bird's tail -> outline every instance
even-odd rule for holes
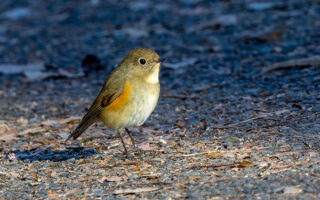
[[[90,120],[82,120],[75,130],[72,132],[66,140],[67,141],[72,138],[75,139],[77,139],[87,128],[93,124],[96,120],[92,119]]]

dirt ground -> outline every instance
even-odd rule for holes
[[[72,1],[43,0],[39,1],[24,0],[18,1],[3,0],[0,5],[0,199],[320,199],[320,55],[320,2],[315,0],[263,1],[249,0],[207,1],[203,0],[153,1],[78,0]],[[131,128],[143,155],[133,149],[129,137],[124,138],[133,157],[127,160],[120,141],[114,133],[98,123],[94,125],[76,141],[63,142],[79,121],[98,93],[105,79],[121,60],[127,52],[138,47],[147,47],[156,50],[160,56],[168,58],[161,68],[161,94],[157,108],[143,126]]]

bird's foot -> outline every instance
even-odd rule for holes
[[[144,151],[137,147],[133,147],[135,148],[135,155],[138,155],[141,161],[143,161]]]

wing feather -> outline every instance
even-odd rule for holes
[[[71,133],[67,139],[68,140],[71,138],[76,139],[91,125],[98,120],[97,118],[102,111],[106,107],[116,100],[123,92],[124,90],[125,82],[123,74],[119,71],[115,70],[105,82],[103,87],[98,96],[90,107],[88,111],[84,117],[82,119],[80,123],[74,131]]]

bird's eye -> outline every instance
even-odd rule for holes
[[[143,65],[146,64],[146,60],[142,58],[140,60],[139,58],[139,63]]]

